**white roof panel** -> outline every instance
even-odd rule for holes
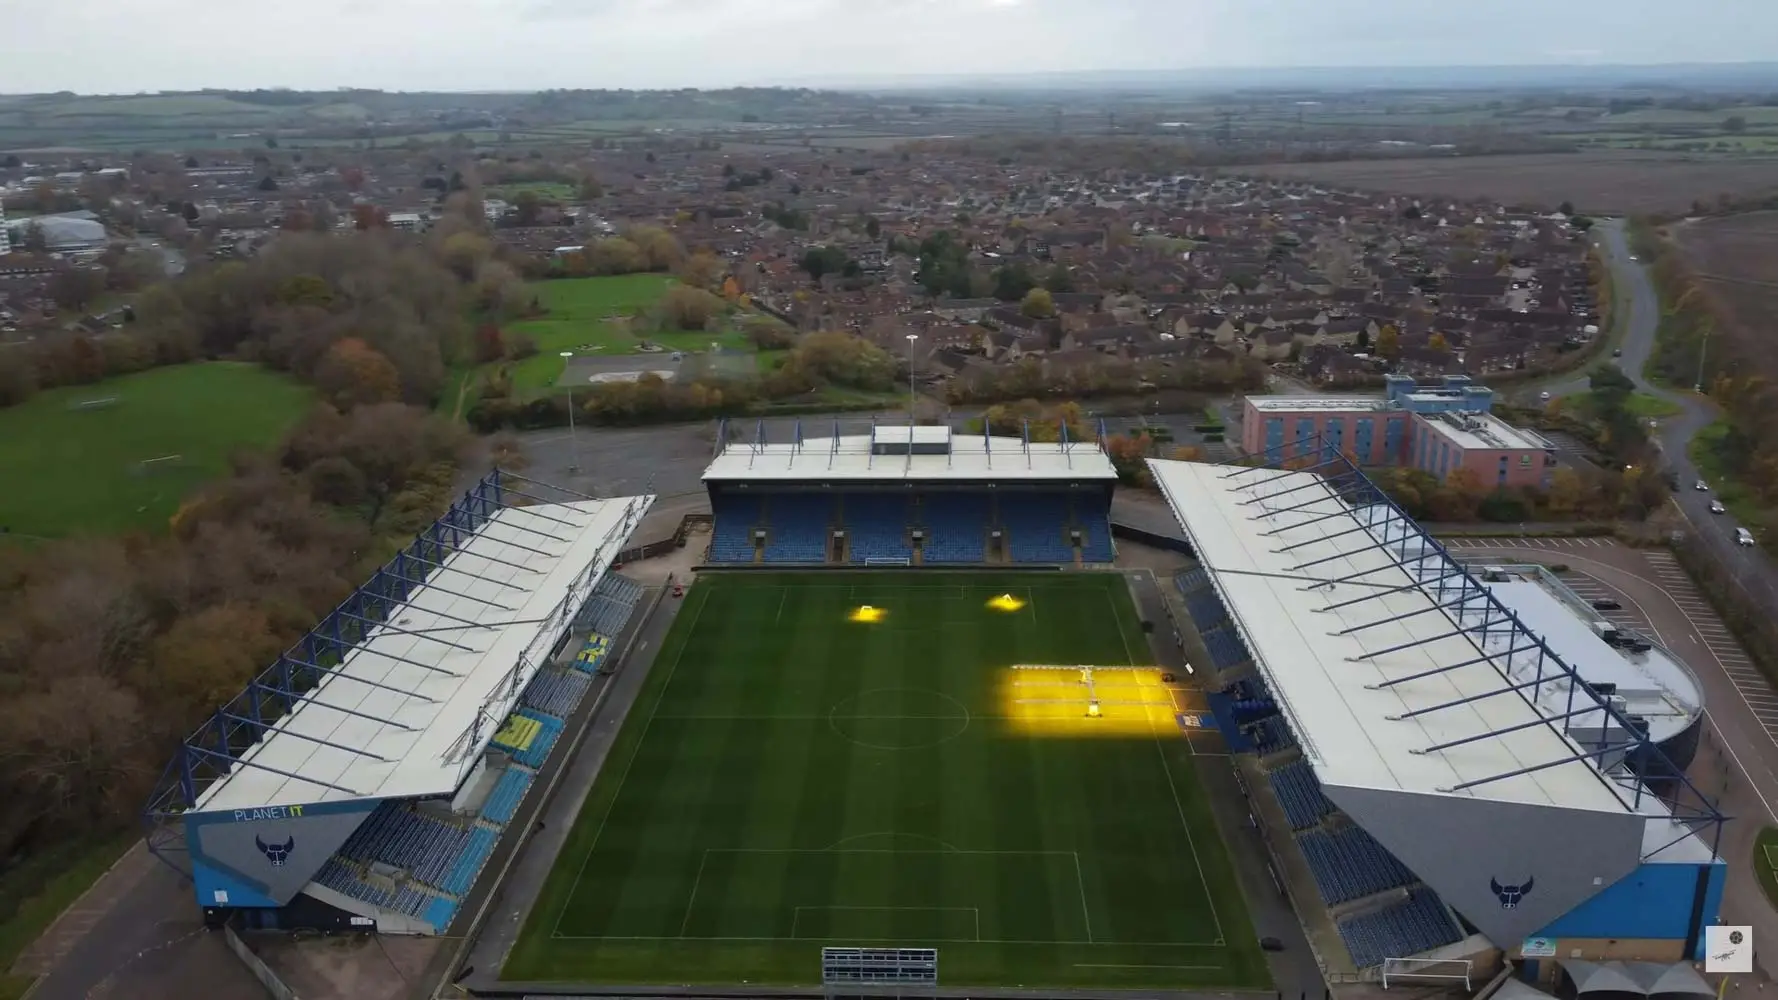
[[[259,808],[367,798],[442,796],[454,793],[655,498],[644,496],[501,509],[460,544],[420,587],[243,756],[232,772],[205,790],[193,812]]]
[[[1566,762],[1582,751],[1518,693],[1500,694],[1522,657],[1506,658],[1509,635],[1456,634],[1460,626],[1481,625],[1482,597],[1474,592],[1461,605],[1454,589],[1441,594],[1430,582],[1446,565],[1417,578],[1390,549],[1408,525],[1403,521],[1361,520],[1321,477],[1311,473],[1152,460],[1149,465],[1323,784],[1462,795],[1485,799],[1623,812],[1626,804],[1597,770],[1584,761]]]
[[[871,435],[855,435],[771,444],[729,443],[702,475],[705,482],[924,481],[1116,481],[1116,469],[1096,441],[1027,444],[1021,438],[964,434],[951,436],[947,454],[874,454]]]

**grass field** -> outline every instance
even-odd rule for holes
[[[501,974],[508,981],[813,984],[823,945],[937,946],[942,985],[1270,988],[1238,886],[1159,670],[1100,671],[1095,682],[1104,715],[1087,719],[1089,698],[1076,665],[1153,664],[1123,577],[1115,574],[890,574],[712,574],[693,587]],[[1023,602],[1015,611],[988,607],[1002,593]],[[874,623],[850,620],[866,604],[882,613]],[[1061,669],[1013,671],[1014,664],[1058,664]]]
[[[525,391],[552,387],[565,370],[560,351],[594,354],[636,353],[642,339],[606,319],[626,314],[635,308],[653,306],[675,279],[658,273],[628,275],[544,281],[533,286],[549,311],[546,316],[513,324],[512,329],[537,338],[539,354],[511,366],[514,387]],[[738,333],[722,334],[648,331],[647,339],[671,350],[705,350],[713,340],[734,348],[746,345]]]
[[[23,536],[56,536],[162,530],[189,491],[225,472],[229,455],[239,448],[262,448],[276,441],[302,414],[312,398],[309,390],[296,382],[253,365],[216,362],[163,368],[93,384],[44,392],[20,406],[0,410],[0,469],[6,470],[7,489],[0,491],[0,526]],[[78,409],[78,403],[111,398],[116,402],[101,408]],[[144,468],[142,462],[169,456],[180,457]]]

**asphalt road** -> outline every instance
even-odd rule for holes
[[[1655,436],[1668,466],[1680,484],[1673,500],[1695,533],[1762,606],[1778,612],[1778,569],[1758,546],[1738,546],[1733,539],[1736,523],[1729,514],[1710,514],[1711,493],[1692,488],[1702,478],[1688,451],[1695,435],[1718,418],[1719,411],[1707,397],[1654,384],[1645,377],[1644,370],[1653,351],[1661,313],[1659,298],[1644,262],[1634,260],[1621,220],[1602,224],[1600,245],[1612,270],[1614,285],[1630,308],[1628,328],[1622,346],[1621,367],[1640,391],[1678,406],[1679,414],[1661,420]]]

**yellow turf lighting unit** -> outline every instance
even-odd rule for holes
[[[862,605],[851,612],[849,620],[856,623],[875,623],[881,621],[886,614],[886,610],[868,605]]]
[[[1011,731],[1025,735],[1062,738],[1129,737],[1147,738],[1178,736],[1181,731],[1177,718],[1181,711],[1171,685],[1162,680],[1164,670],[1155,666],[1017,664],[1001,672],[998,682],[1002,716]]]
[[[987,600],[987,606],[992,609],[1007,613],[1013,613],[1021,610],[1026,607],[1027,602],[1010,594],[1010,592]]]

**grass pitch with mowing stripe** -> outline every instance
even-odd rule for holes
[[[705,575],[691,591],[501,974],[509,982],[815,984],[823,945],[937,946],[942,986],[1000,985],[1156,988],[1269,988],[1269,978],[1186,742],[1167,710],[1141,709],[1112,728],[1113,701],[1136,688],[1106,685],[1106,719],[1087,719],[1088,695],[1051,679],[1023,688],[1013,665],[1152,665],[1124,577],[1116,574],[822,573]],[[1044,726],[1026,725],[1023,691],[1078,700],[1079,726],[1065,725],[1073,707],[1045,703]],[[1014,612],[988,606],[1003,593],[1025,603]],[[883,612],[874,623],[851,620],[863,604]]]

